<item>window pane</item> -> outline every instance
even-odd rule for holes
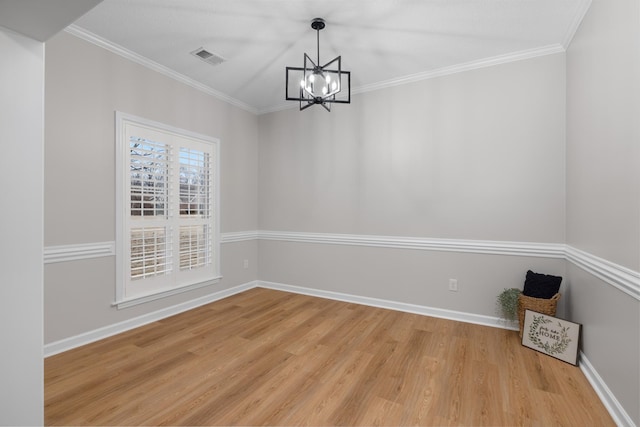
[[[187,148],[180,148],[180,215],[184,215],[193,217],[208,218],[210,215],[210,196],[209,192],[210,182],[210,157],[209,153]]]
[[[209,225],[195,225],[191,226],[180,226],[180,270],[191,269],[207,265],[211,263],[211,235]]]
[[[130,180],[131,198],[130,203],[131,215],[137,217],[154,216],[164,216],[168,214],[166,210],[168,170],[169,158],[165,144],[137,137],[131,135],[130,140]]]
[[[172,269],[171,260],[171,238],[165,227],[149,227],[145,228],[132,228],[130,236],[131,250],[131,267],[130,276],[132,280],[153,276],[161,275],[169,273]]]

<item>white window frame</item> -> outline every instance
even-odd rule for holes
[[[196,133],[125,113],[115,111],[116,133],[116,271],[115,306],[120,309],[218,283],[222,277],[220,273],[220,179],[220,143],[219,139]],[[168,274],[131,280],[131,229],[143,224],[131,214],[130,135],[133,131],[145,133],[137,136],[145,138],[151,135],[172,147],[170,158],[178,157],[180,148],[200,148],[210,153],[210,193],[211,208],[206,223],[212,237],[208,261],[204,267],[190,268],[180,268],[179,237],[173,239],[172,268]],[[169,192],[167,205],[173,200],[173,208],[164,207],[169,213],[166,218],[155,217],[144,220],[145,226],[161,225],[173,230],[173,236],[180,236],[179,224],[185,226],[199,223],[189,218],[180,218],[180,195],[179,172],[173,171],[168,174],[174,177],[174,183],[168,182],[167,187]],[[174,162],[180,163],[179,158]]]

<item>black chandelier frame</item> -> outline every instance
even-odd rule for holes
[[[320,67],[320,56],[319,52],[320,48],[319,36],[320,30],[325,28],[325,21],[321,18],[314,18],[311,24],[312,29],[316,30],[317,38],[317,60],[315,63],[308,54],[304,52],[303,67],[286,67],[285,95],[287,101],[299,101],[301,111],[314,105],[320,105],[330,112],[333,103],[349,104],[351,100],[351,72],[342,70],[341,59],[341,55],[335,58],[324,65]],[[321,75],[329,78],[333,76],[333,81],[337,82],[337,86],[321,96],[314,95],[305,89],[305,84],[312,75]],[[303,75],[298,91],[297,97],[289,93],[290,83],[290,73]],[[342,92],[343,88],[343,77],[346,82],[346,98],[339,98],[335,95]]]

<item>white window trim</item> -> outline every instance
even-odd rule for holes
[[[220,229],[220,140],[215,138],[118,111],[115,114],[116,166],[115,181],[116,189],[115,193],[116,201],[116,275],[115,300],[112,305],[120,309],[152,301],[218,283],[222,279],[220,261],[221,238]],[[130,244],[125,219],[129,214],[130,201],[126,199],[126,186],[129,170],[129,165],[127,161],[127,152],[129,148],[129,142],[125,134],[125,123],[153,128],[166,132],[189,138],[197,139],[212,145],[215,158],[213,166],[213,217],[212,222],[213,230],[213,256],[212,261],[216,267],[214,276],[198,282],[185,284],[169,289],[165,289],[152,293],[125,298],[126,278],[128,274],[125,257],[127,252],[125,245]]]

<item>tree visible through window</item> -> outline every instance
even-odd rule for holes
[[[210,217],[210,193],[209,189],[210,173],[210,153],[184,148],[180,148],[180,217],[193,219]],[[211,250],[211,233],[209,223],[198,224],[180,225],[180,269],[188,269],[200,267],[211,262],[210,258]]]
[[[218,266],[219,248],[217,175],[218,171],[218,141],[213,139],[117,112],[118,182],[117,242],[118,248],[117,260],[118,282],[116,290],[116,302],[162,294],[180,289],[207,284],[219,277]]]

